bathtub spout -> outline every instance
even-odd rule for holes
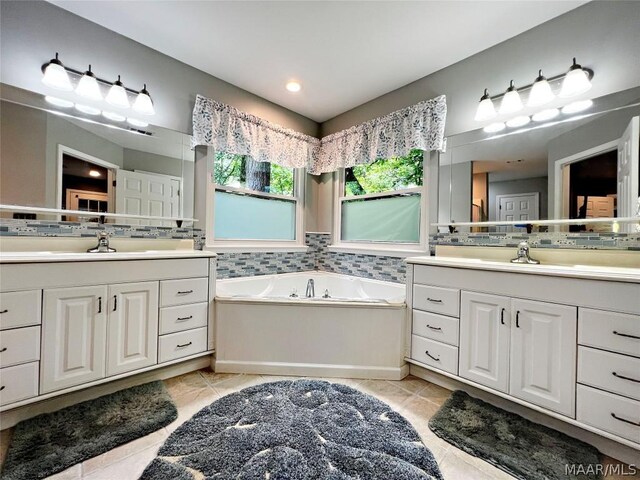
[[[315,297],[314,279],[309,279],[307,284],[306,291],[306,296],[307,298],[311,298]]]

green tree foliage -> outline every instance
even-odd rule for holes
[[[367,165],[360,165],[345,169],[345,196],[353,196],[390,191],[422,186],[423,182],[423,155],[421,150],[412,150],[408,155],[401,157],[395,157],[387,159],[379,159]]]
[[[242,155],[229,154],[221,152],[217,152],[214,164],[214,180],[217,185],[242,187],[246,189],[247,173],[247,164],[246,157]],[[293,169],[287,168],[274,164],[270,164],[270,175],[265,185],[261,185],[259,191],[283,195],[292,196],[294,188],[294,178]]]

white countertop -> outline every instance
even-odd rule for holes
[[[518,264],[472,258],[422,256],[406,258],[406,263],[445,267],[461,268],[541,275],[617,281],[640,283],[640,268],[597,266],[584,265]]]
[[[109,253],[64,252],[55,251],[53,252],[39,251],[35,252],[0,252],[0,264],[17,263],[39,263],[97,261],[138,260],[175,259],[200,258],[207,258],[216,257],[215,252],[192,250],[148,250],[144,251],[128,251]]]

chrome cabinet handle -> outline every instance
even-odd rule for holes
[[[634,382],[639,383],[640,383],[640,380],[639,380],[621,375],[617,374],[616,372],[612,372],[612,375],[618,378]]]
[[[629,334],[622,333],[615,331],[611,332],[615,335],[616,335],[628,338],[636,339],[640,340],[640,336],[637,336]]]
[[[437,358],[431,355],[428,350],[425,350],[425,354],[432,359],[436,361],[440,362],[440,358]]]
[[[193,318],[193,315],[189,315],[191,316],[183,317],[179,317],[178,316],[177,321],[183,321],[188,320]]]
[[[192,341],[189,342],[181,345],[179,344],[175,347],[179,348],[186,347],[192,344]]]
[[[516,327],[520,329],[519,320],[520,311],[517,311],[516,316]]]
[[[611,412],[611,416],[616,419],[625,423],[640,427],[640,422],[636,422],[626,419],[620,417],[615,414],[616,413]]]
[[[434,327],[428,324],[426,324],[426,327],[432,330],[437,331],[442,331],[442,328],[440,327]]]
[[[113,309],[114,313],[117,309],[117,305],[118,301],[117,295],[114,295],[113,297],[114,301],[114,305]]]
[[[98,313],[102,313],[102,296],[98,297]]]
[[[440,303],[440,304],[444,302],[440,299],[434,299],[427,297],[427,300],[434,303]]]
[[[503,308],[501,309],[500,320],[502,325],[505,325],[504,316],[505,310],[507,309]]]
[[[8,347],[3,347],[5,348],[0,349],[0,353],[7,351]]]
[[[8,309],[2,309],[4,310],[0,311],[0,314],[8,313]]]

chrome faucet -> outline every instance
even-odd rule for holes
[[[87,250],[88,253],[109,253],[116,252],[116,249],[109,247],[109,235],[106,231],[102,231],[97,233],[98,243],[96,247]]]
[[[539,264],[539,261],[531,258],[529,253],[530,249],[529,245],[527,241],[523,241],[518,244],[517,257],[512,259],[511,258],[511,263],[534,264]]]
[[[315,292],[314,281],[313,279],[309,279],[307,283],[306,292],[305,297],[310,298],[315,297]]]

